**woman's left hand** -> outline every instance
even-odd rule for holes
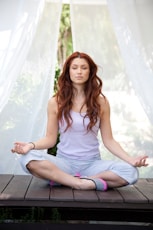
[[[143,156],[132,157],[131,162],[132,165],[136,167],[139,167],[146,166],[144,167],[148,166],[147,160],[148,156],[145,155]]]

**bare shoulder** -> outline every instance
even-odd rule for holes
[[[102,96],[98,96],[100,97],[98,98],[101,110],[102,113],[106,111],[109,111],[110,109],[109,101],[108,101],[107,97]]]
[[[51,97],[48,102],[48,111],[55,113],[57,113],[58,108],[57,103],[56,97]]]

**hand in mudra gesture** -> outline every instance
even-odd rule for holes
[[[14,144],[14,148],[10,150],[14,153],[23,154],[25,154],[30,151],[30,150],[34,148],[34,144],[33,143],[19,142],[15,142]]]

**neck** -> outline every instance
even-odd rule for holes
[[[84,90],[81,90],[81,88],[78,92],[76,89],[73,95],[73,106],[77,108],[77,111],[79,109],[80,111],[80,109],[85,103],[85,95]]]
[[[85,97],[84,88],[82,87],[74,87],[73,94],[74,98],[78,98]]]

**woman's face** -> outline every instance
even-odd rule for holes
[[[87,63],[86,59],[82,58],[74,58],[71,63],[70,66],[69,72],[71,81],[75,84],[77,84],[81,85],[85,83],[88,79],[89,78],[90,68],[88,62]]]

